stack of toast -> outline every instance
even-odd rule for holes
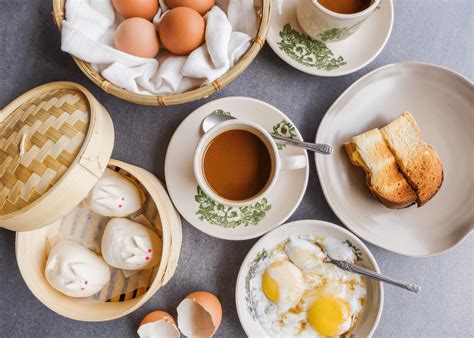
[[[346,151],[352,163],[363,168],[366,173],[366,182],[373,194],[388,208],[398,209],[410,206],[415,203],[420,207],[429,201],[439,190],[443,182],[443,165],[435,150],[421,139],[421,131],[412,113],[404,112],[396,119],[381,129],[374,129],[354,137],[345,144]]]

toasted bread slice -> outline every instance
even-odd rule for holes
[[[434,196],[439,190],[443,181],[443,165],[435,150],[421,139],[421,132],[417,123],[412,114],[408,112],[404,112],[396,119],[380,130],[384,139],[396,159],[398,166],[405,177],[417,194],[417,201],[418,207],[422,206]]]
[[[352,138],[353,139],[345,144],[345,149],[352,163],[357,166],[361,166],[366,173],[366,182],[373,194],[386,206],[393,209],[398,209],[407,207],[415,203],[416,197],[415,191],[411,187],[406,180],[403,175],[399,172],[395,158],[389,149],[379,129],[374,129]]]

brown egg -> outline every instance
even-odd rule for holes
[[[152,20],[157,13],[159,8],[158,0],[112,0],[113,5],[117,12],[124,18],[139,17],[149,20]]]
[[[135,17],[124,20],[119,26],[116,32],[115,39],[115,46],[117,49],[129,54],[146,58],[153,58],[159,53],[159,41],[155,27],[151,22],[145,19]]]
[[[215,4],[215,0],[165,0],[166,4],[171,8],[180,7],[187,7],[191,8],[195,10],[202,15],[203,15],[209,11]]]
[[[205,35],[205,22],[201,15],[193,9],[185,7],[177,7],[170,10],[163,16],[159,26],[159,33],[160,39],[165,48],[171,52],[178,55],[186,55],[188,54],[198,47],[203,44]]]

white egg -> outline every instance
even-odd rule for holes
[[[286,243],[285,247],[285,251],[291,261],[299,268],[303,270],[311,270],[322,263],[326,257],[325,253],[318,246],[311,242],[305,239],[290,237],[290,240]]]

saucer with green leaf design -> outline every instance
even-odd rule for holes
[[[349,74],[359,70],[367,65],[375,59],[383,49],[389,38],[393,24],[394,13],[392,0],[382,0],[379,6],[375,11],[352,36],[340,41],[333,41],[352,29],[352,27],[336,28],[321,33],[318,39],[314,40],[305,35],[300,28],[297,20],[296,11],[297,0],[275,0],[272,11],[272,18],[266,40],[274,51],[280,58],[293,67],[308,74],[331,77]]]
[[[264,234],[283,223],[291,216],[301,202],[307,186],[309,175],[309,165],[305,168],[296,170],[281,171],[275,186],[267,196],[254,204],[243,207],[230,207],[217,203],[210,198],[199,188],[193,172],[193,160],[195,149],[202,135],[201,124],[204,118],[211,114],[229,114],[239,119],[247,120],[258,124],[264,128],[270,133],[302,140],[300,133],[290,120],[278,109],[264,102],[254,99],[242,97],[229,97],[210,102],[197,109],[182,122],[175,132],[168,146],[165,163],[165,175],[168,191],[175,206],[183,217],[192,225],[206,234],[219,238],[230,240],[243,240],[258,237]],[[278,145],[279,150],[284,156],[304,155],[308,162],[308,156],[305,149],[282,145]]]

